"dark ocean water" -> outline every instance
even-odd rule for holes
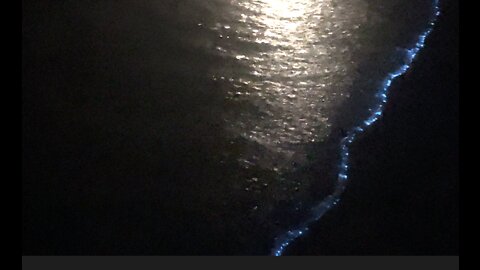
[[[340,158],[339,146],[346,132],[366,119],[378,101],[375,97],[386,76],[405,62],[405,49],[411,48],[429,25],[433,12],[433,1],[368,0],[278,1],[269,0],[141,1],[25,1],[23,8],[23,156],[23,251],[28,254],[122,254],[169,255],[184,254],[270,254],[275,238],[309,218],[311,211],[337,186]]]

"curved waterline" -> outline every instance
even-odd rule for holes
[[[405,63],[395,70],[387,75],[375,96],[377,100],[375,104],[370,110],[371,113],[369,117],[358,125],[350,129],[340,143],[340,156],[341,156],[337,178],[333,193],[328,196],[316,206],[312,208],[312,212],[309,218],[304,221],[299,225],[276,238],[274,246],[271,255],[277,256],[281,256],[288,246],[295,240],[304,234],[314,222],[319,220],[327,211],[338,203],[341,195],[345,189],[348,180],[349,164],[350,146],[358,135],[365,131],[365,129],[377,121],[383,112],[385,103],[387,102],[387,94],[393,80],[398,77],[403,75],[411,66],[418,52],[424,47],[426,39],[433,29],[440,12],[439,0],[434,0],[433,15],[426,30],[419,35],[417,41],[413,47],[404,51]]]

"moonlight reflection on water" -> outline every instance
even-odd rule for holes
[[[348,88],[352,83],[351,75],[356,67],[352,55],[355,44],[355,31],[364,19],[365,7],[357,4],[355,8],[346,6],[334,6],[330,0],[318,1],[233,1],[226,20],[217,23],[212,29],[218,32],[221,37],[216,47],[219,53],[236,59],[244,69],[230,70],[227,66],[213,72],[214,79],[220,78],[231,82],[233,87],[228,92],[231,99],[240,102],[248,102],[254,104],[258,111],[227,114],[227,124],[232,132],[254,141],[276,153],[280,153],[285,162],[300,151],[299,144],[323,140],[331,131],[330,118],[339,104],[349,96]]]

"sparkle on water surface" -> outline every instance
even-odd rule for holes
[[[234,87],[230,94],[233,99],[246,100],[255,104],[260,110],[260,115],[246,112],[241,115],[231,115],[228,122],[234,133],[241,133],[245,138],[259,143],[276,153],[292,154],[292,145],[323,140],[330,132],[330,121],[331,113],[349,94],[346,90],[352,83],[350,74],[356,67],[352,57],[351,47],[355,40],[355,30],[365,17],[364,13],[358,5],[356,11],[352,8],[334,8],[331,0],[316,1],[258,0],[256,1],[233,1],[232,19],[216,25],[212,29],[220,32],[225,41],[218,44],[217,49],[220,54],[232,55],[242,64],[246,66],[248,71],[241,73],[233,71],[229,75],[213,75],[215,79],[230,80]],[[234,37],[244,43],[233,44],[228,40]],[[245,44],[255,46],[256,50],[244,50]],[[226,74],[230,72],[225,66],[217,73]]]

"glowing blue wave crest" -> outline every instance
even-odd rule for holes
[[[371,115],[359,125],[352,128],[342,140],[340,144],[340,166],[335,187],[334,192],[328,196],[321,202],[313,208],[310,217],[294,229],[289,230],[283,235],[276,238],[275,244],[272,250],[272,255],[277,256],[281,256],[289,244],[307,232],[311,224],[320,219],[327,211],[338,203],[341,195],[345,189],[348,177],[349,149],[350,146],[358,134],[362,133],[366,128],[376,122],[383,113],[384,105],[387,101],[387,94],[393,80],[402,75],[408,70],[419,51],[423,48],[427,37],[432,31],[440,13],[439,0],[434,0],[434,12],[431,20],[426,30],[418,36],[418,40],[412,48],[405,50],[405,63],[392,73],[389,73],[383,82],[381,87],[375,96],[379,100],[374,107],[370,109]]]

